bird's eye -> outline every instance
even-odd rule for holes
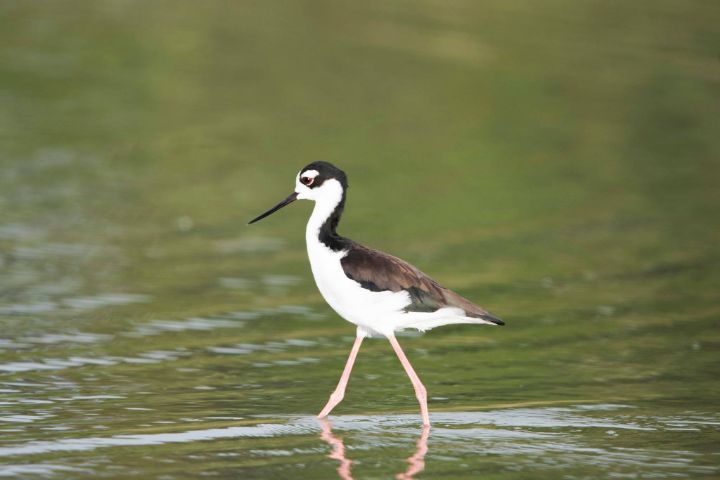
[[[311,177],[301,177],[300,179],[303,184],[307,186],[309,186],[313,183],[314,179]]]

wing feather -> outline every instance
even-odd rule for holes
[[[410,294],[411,302],[404,310],[409,311],[432,312],[445,307],[455,307],[463,310],[466,316],[485,319],[500,325],[504,324],[499,318],[495,317],[486,310],[454,292],[441,286],[434,280],[418,269],[401,259],[353,242],[346,256],[341,259],[342,267],[347,277],[358,282],[365,288],[375,291],[389,291],[396,292],[404,290]]]

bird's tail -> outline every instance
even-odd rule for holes
[[[488,312],[487,313],[480,315],[479,318],[480,318],[494,324],[495,325],[501,326],[505,325],[505,322],[501,319],[500,318],[495,316]]]
[[[403,315],[403,318],[397,320],[398,329],[413,328],[422,331],[429,330],[440,326],[454,324],[474,324],[497,325],[505,325],[502,320],[490,314],[486,314],[475,316],[469,316],[462,310],[455,308],[446,308],[430,313],[415,312]]]

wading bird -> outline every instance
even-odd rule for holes
[[[341,317],[357,326],[357,335],[338,385],[318,417],[324,419],[343,398],[351,371],[363,339],[369,336],[383,336],[388,339],[412,383],[420,406],[423,424],[430,425],[426,390],[393,334],[397,331],[412,328],[422,331],[448,324],[477,324],[504,325],[502,320],[454,292],[443,287],[415,267],[398,258],[362,245],[338,234],[336,230],[345,205],[348,184],[346,174],[330,163],[318,161],[307,165],[298,173],[294,192],[271,209],[249,222],[253,224],[298,199],[315,201],[315,206],[306,227],[307,250],[315,282],[324,299]]]

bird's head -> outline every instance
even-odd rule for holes
[[[297,195],[297,199],[304,199],[316,201],[321,201],[328,197],[337,195],[338,191],[342,194],[348,186],[346,174],[341,170],[332,164],[324,161],[318,161],[310,164],[303,168],[297,175],[295,191]]]
[[[269,210],[249,222],[251,224],[264,218],[296,200],[311,200],[320,203],[326,203],[336,205],[341,202],[348,187],[347,177],[344,172],[332,164],[324,161],[316,161],[306,166],[297,174],[295,189],[293,193]]]

